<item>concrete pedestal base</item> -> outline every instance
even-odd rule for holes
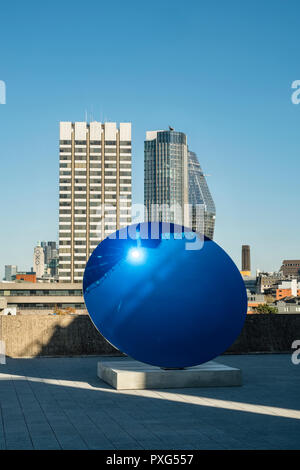
[[[204,364],[181,370],[165,370],[133,360],[123,358],[114,361],[104,360],[98,363],[98,369],[97,373],[98,377],[116,389],[149,389],[172,388],[209,387],[239,386],[242,385],[242,377],[241,370],[220,364],[214,361],[210,361]]]

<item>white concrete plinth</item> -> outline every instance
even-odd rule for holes
[[[125,358],[112,361],[106,360],[98,362],[98,368],[97,373],[98,377],[116,389],[150,389],[173,388],[210,387],[238,386],[242,385],[242,377],[241,370],[224,365],[214,361],[210,361],[204,364],[180,370],[166,370],[140,362]]]

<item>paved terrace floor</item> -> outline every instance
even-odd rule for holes
[[[97,378],[96,371],[97,357],[61,358],[8,359],[6,365],[0,365],[0,449],[7,449],[296,449],[300,449],[300,365],[293,365],[290,355],[264,355],[222,356],[218,362],[242,368],[244,383],[243,387],[225,388],[207,388],[131,391],[116,391]]]

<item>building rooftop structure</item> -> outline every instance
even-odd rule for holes
[[[200,388],[157,390],[115,390],[96,377],[96,368],[99,357],[8,359],[6,365],[0,364],[1,389],[0,394],[3,427],[0,427],[0,449],[105,449],[110,450],[131,449],[299,449],[300,435],[300,410],[299,397],[300,375],[289,354],[222,355],[217,361],[241,369],[243,374],[243,385],[239,387]]]

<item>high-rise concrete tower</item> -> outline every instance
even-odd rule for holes
[[[188,161],[189,189],[190,217],[190,226],[193,230],[203,234],[213,240],[216,211],[214,202],[207,184],[206,179],[199,163],[197,156],[194,152],[190,151],[188,153],[189,160]]]
[[[146,132],[146,139],[144,143],[144,194],[145,216],[145,221],[158,221],[171,222],[184,225],[189,227],[189,214],[188,205],[189,201],[188,192],[188,155],[187,138],[184,133],[175,131],[171,127],[170,130],[150,131]]]
[[[103,123],[95,122],[88,123],[84,122],[60,122],[60,157],[59,226],[59,280],[63,282],[81,282],[86,263],[91,253],[101,240],[118,229],[131,224],[131,123],[120,123],[119,129],[114,122]]]

